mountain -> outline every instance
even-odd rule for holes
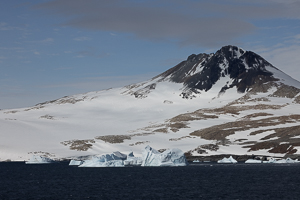
[[[181,148],[187,155],[198,156],[210,156],[223,154],[280,156],[289,155],[297,155],[300,150],[300,115],[298,110],[300,101],[300,83],[281,71],[257,54],[234,46],[225,46],[215,53],[207,54],[190,55],[187,59],[170,69],[147,81],[118,88],[64,97],[59,99],[38,104],[30,108],[7,110],[0,110],[0,117],[1,136],[0,145],[0,160],[26,160],[33,154],[45,155],[51,158],[67,158],[97,154],[110,153],[118,150],[124,153],[134,152],[137,156],[145,146],[149,145],[160,151],[170,148]]]

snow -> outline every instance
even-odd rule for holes
[[[150,147],[151,146],[146,146],[143,152],[142,153],[142,157],[143,161],[141,166],[186,166],[187,164],[184,154],[181,150],[176,148],[167,150],[162,153],[160,153],[156,150]]]
[[[292,78],[288,75],[277,69],[271,66],[266,66],[266,70],[267,70],[273,73],[273,75],[275,78],[279,78],[281,82],[285,83],[285,84],[299,88],[300,88],[300,82]]]
[[[122,152],[134,151],[139,153],[141,148],[139,145],[129,146],[131,144],[142,141],[150,141],[151,145],[159,149],[164,148],[177,147],[176,142],[169,142],[171,135],[164,135],[165,139],[161,139],[162,134],[157,133],[147,136],[136,136],[121,143],[114,144],[106,143],[100,140],[95,140],[95,137],[103,135],[129,135],[133,133],[140,133],[144,131],[138,129],[146,127],[156,122],[162,122],[179,114],[210,106],[223,105],[219,102],[212,102],[207,105],[217,93],[205,95],[205,98],[188,100],[182,99],[179,95],[179,90],[182,84],[176,84],[168,82],[158,83],[157,89],[144,99],[136,99],[134,96],[122,94],[125,90],[124,88],[119,88],[97,92],[93,92],[81,95],[75,95],[71,98],[80,99],[85,99],[74,104],[47,104],[38,107],[13,110],[6,110],[0,111],[0,125],[2,138],[0,142],[0,160],[10,159],[15,160],[27,160],[29,152],[41,151],[51,153],[57,158],[62,158],[74,156],[80,156],[109,153],[119,148]],[[68,146],[61,145],[61,142],[75,140],[85,140],[90,139],[95,141],[92,148],[85,151],[78,151],[70,150]],[[234,99],[234,95],[229,98],[224,95],[223,101],[229,102]],[[41,118],[44,115],[53,116],[53,119]],[[166,99],[174,104],[167,104],[163,103]],[[4,137],[9,132],[11,137]],[[185,146],[184,151],[189,149]]]

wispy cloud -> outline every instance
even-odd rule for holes
[[[76,57],[79,58],[87,57],[92,57],[101,58],[109,56],[110,54],[106,52],[98,52],[98,50],[97,49],[93,47],[90,47],[85,50],[79,51],[75,53],[77,54]]]
[[[4,62],[2,61],[8,58],[4,56],[0,56],[0,63]]]
[[[47,44],[50,44],[54,42],[54,39],[52,38],[46,38],[41,40],[27,41],[30,43]]]
[[[14,26],[11,26],[4,22],[0,22],[0,31],[4,31],[19,30],[25,30],[23,28]]]
[[[79,37],[73,38],[73,40],[78,41],[88,41],[92,39],[89,37],[82,36],[84,37]]]

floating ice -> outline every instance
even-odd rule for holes
[[[28,159],[30,160],[24,163],[27,164],[44,164],[53,163],[54,161],[52,159],[45,157],[37,155],[32,155],[30,159]]]
[[[294,160],[293,160],[290,158],[277,160],[273,158],[272,158],[267,162],[270,163],[282,164],[287,163],[299,163],[300,161],[298,161],[298,159]]]
[[[133,153],[134,152],[130,152],[127,156],[127,158],[128,159],[124,160],[124,166],[140,166],[142,165],[142,161],[143,161],[141,157],[135,157]]]
[[[244,162],[246,163],[262,163],[262,161],[261,160],[249,159]]]
[[[272,156],[268,161],[263,161],[263,163],[276,163],[276,158],[275,160]]]
[[[167,150],[162,153],[161,153],[154,149],[149,146],[147,146],[142,153],[142,157],[143,161],[142,162],[142,166],[186,166],[187,164],[186,159],[184,154],[181,150],[176,148]]]
[[[71,160],[69,164],[71,166],[78,166],[84,163],[82,162],[84,161],[76,160]]]
[[[127,156],[126,155],[119,152],[115,152],[112,154],[107,154],[99,156],[93,156],[92,159],[88,160],[84,160],[84,162],[78,167],[124,167],[124,165],[123,160],[126,159]]]
[[[286,163],[300,163],[300,161],[298,159],[294,160],[290,159],[292,158],[287,158],[286,161]]]
[[[224,157],[223,159],[218,161],[218,163],[237,163],[237,161],[231,156],[228,158]]]

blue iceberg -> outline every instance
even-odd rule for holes
[[[167,150],[162,153],[161,153],[154,149],[149,146],[147,146],[142,153],[142,165],[140,166],[186,166],[187,164],[187,162],[184,154],[181,150],[176,148]]]

